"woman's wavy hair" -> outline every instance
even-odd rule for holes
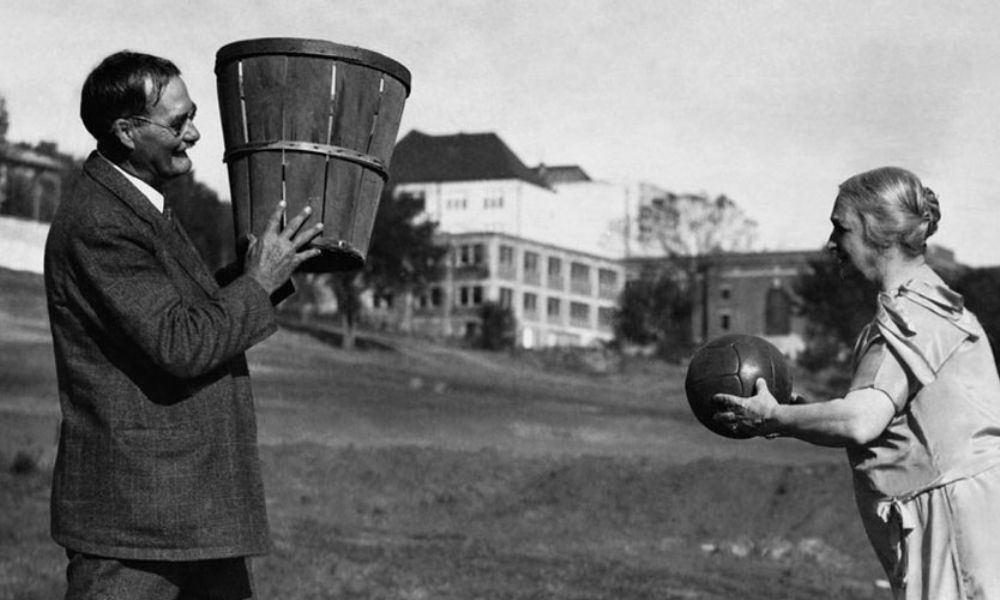
[[[852,176],[839,185],[838,200],[855,210],[862,222],[864,240],[872,246],[884,250],[897,245],[904,254],[912,257],[922,255],[926,250],[926,240],[935,233],[941,216],[938,199],[932,190],[924,186],[916,175],[905,169],[897,167],[883,167]]]

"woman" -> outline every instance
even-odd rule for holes
[[[765,437],[792,436],[815,444],[846,447],[853,473],[856,499],[867,534],[890,579],[896,599],[1000,598],[1000,459],[1000,384],[987,338],[975,316],[963,308],[962,297],[951,290],[924,261],[926,239],[935,232],[940,215],[937,198],[913,173],[889,166],[860,174],[841,183],[831,218],[834,227],[827,246],[843,267],[854,268],[879,287],[876,317],[859,335],[854,352],[854,372],[850,390],[844,397],[816,403],[778,404],[760,379],[755,397],[745,398],[721,394],[714,398],[721,407],[716,419],[733,426],[749,426]]]

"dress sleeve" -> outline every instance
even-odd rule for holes
[[[879,305],[874,323],[879,335],[910,376],[924,386],[934,381],[941,368],[963,343],[979,337],[974,317],[964,310],[961,297],[945,288],[938,289],[926,284],[911,284],[902,287],[894,294],[883,292],[879,297]]]
[[[895,406],[897,413],[901,412],[905,407],[910,394],[911,385],[915,384],[908,375],[905,368],[886,343],[884,339],[878,338],[870,343],[855,364],[855,369],[850,388],[852,391],[870,388],[881,391],[887,395]]]

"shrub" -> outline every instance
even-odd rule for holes
[[[494,302],[486,302],[481,305],[479,312],[481,323],[478,345],[481,348],[494,351],[512,348],[516,341],[516,320],[511,309]]]

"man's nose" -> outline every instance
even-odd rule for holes
[[[200,133],[196,126],[193,122],[189,122],[186,127],[184,135],[184,139],[191,144],[193,144],[200,140]]]

